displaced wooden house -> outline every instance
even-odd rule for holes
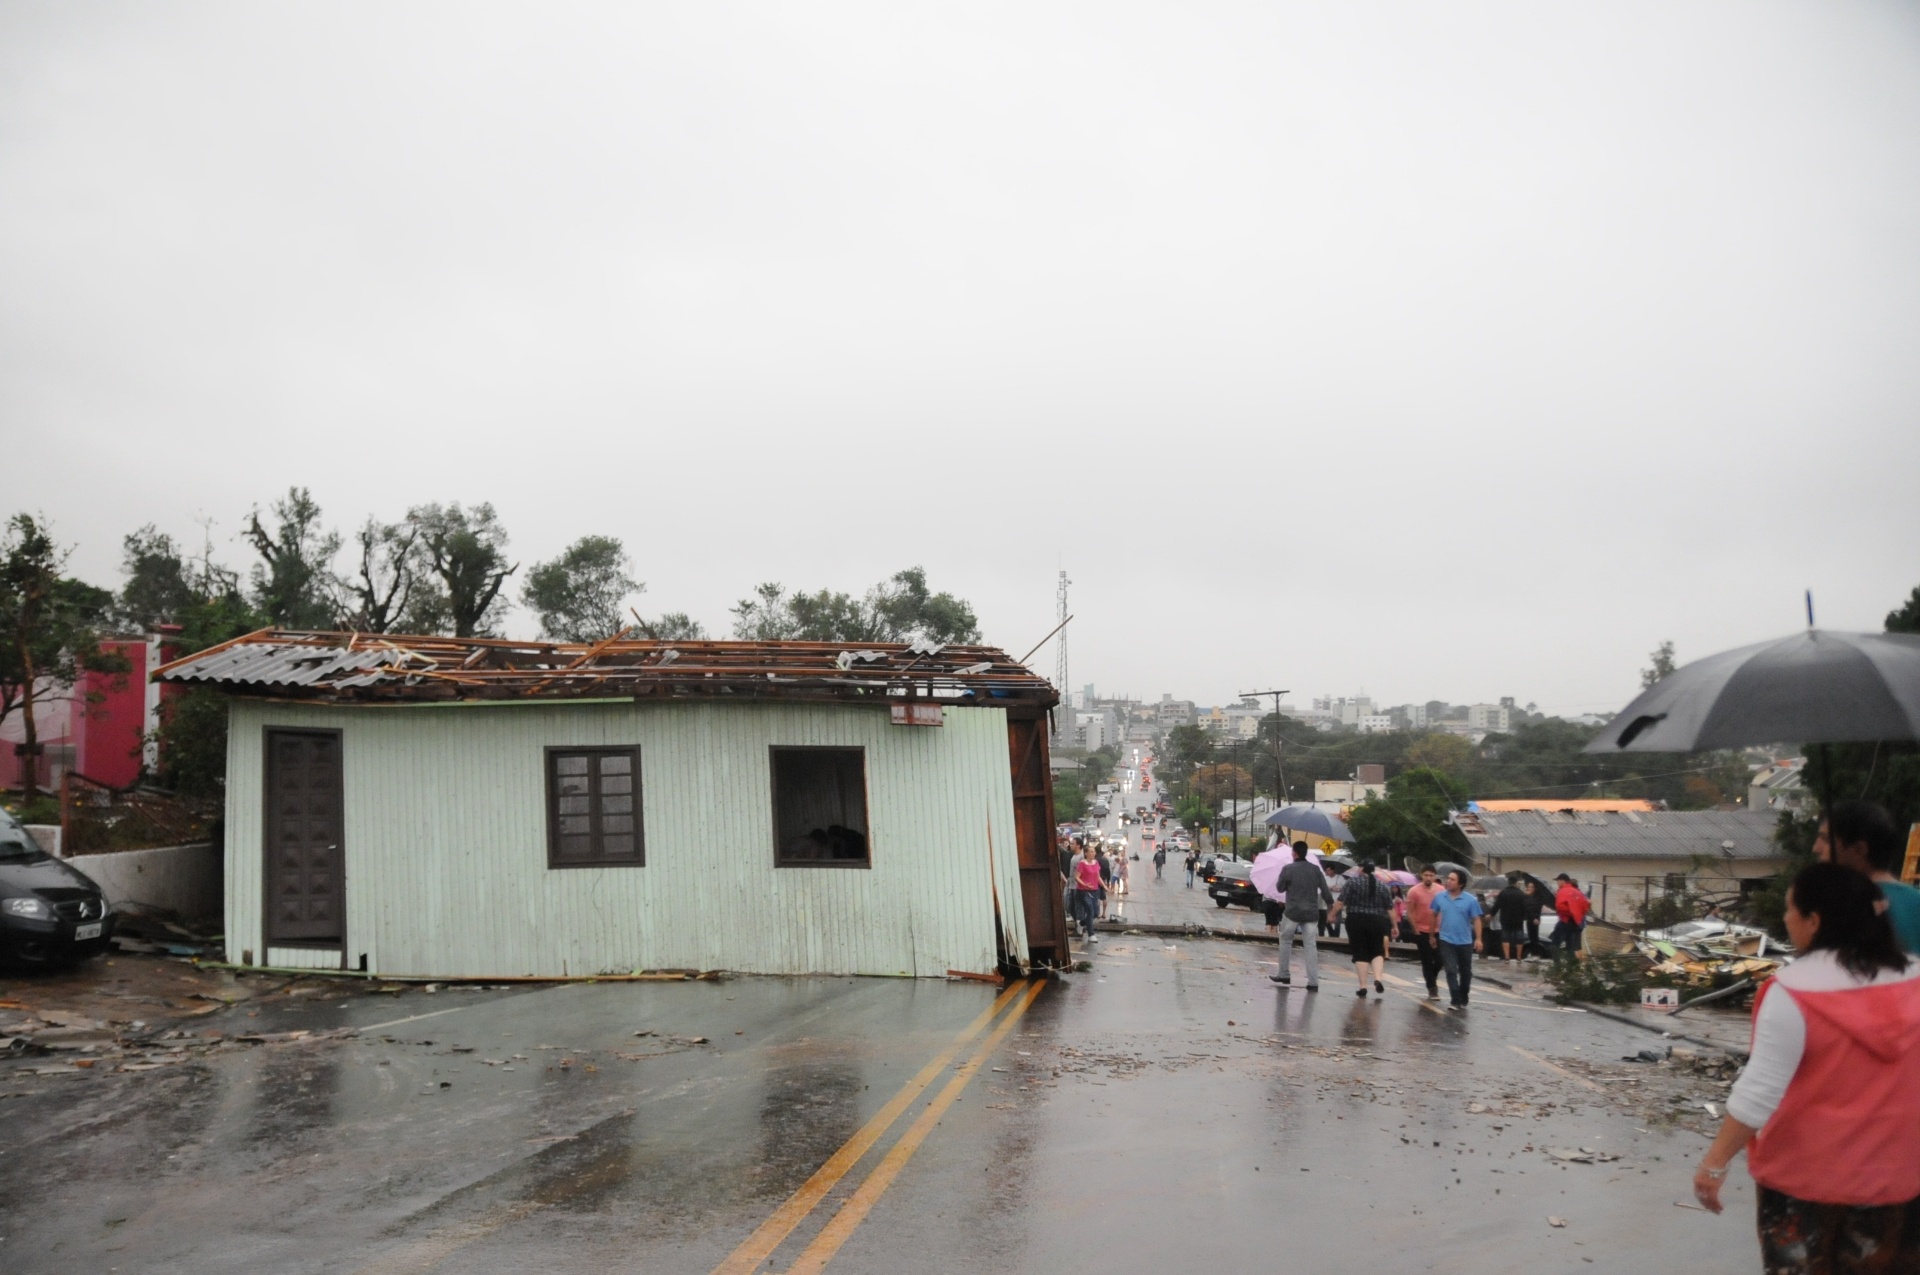
[[[218,688],[230,697],[226,826],[226,940],[231,959],[263,966],[362,969],[387,975],[558,976],[665,969],[926,976],[1065,963],[1067,935],[1054,856],[1046,722],[1055,689],[998,649],[972,646],[616,641],[587,645],[263,630],[156,670],[162,682]]]

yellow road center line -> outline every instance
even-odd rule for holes
[[[788,1270],[790,1275],[819,1275],[863,1221],[943,1115],[1044,988],[1044,982],[1035,981],[972,1056],[961,1067]]]
[[[1509,1044],[1509,1048],[1522,1056],[1527,1058],[1596,1093],[1605,1093],[1603,1087],[1518,1046]]]
[[[964,1046],[993,1020],[1007,1003],[1023,989],[1024,983],[1017,981],[1004,990],[992,1005],[962,1030],[946,1048],[916,1074],[913,1078],[716,1268],[713,1275],[749,1275],[758,1267],[945,1069]]]

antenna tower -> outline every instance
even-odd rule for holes
[[[1055,686],[1063,697],[1070,696],[1069,685],[1069,670],[1068,637],[1066,629],[1062,627],[1059,632],[1056,666]],[[1059,571],[1057,593],[1057,619],[1063,627],[1069,615],[1068,606],[1068,589],[1071,582],[1063,568]]]

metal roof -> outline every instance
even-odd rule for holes
[[[1683,858],[1700,854],[1717,859],[1772,859],[1782,854],[1772,839],[1779,819],[1775,813],[1746,809],[1735,811],[1685,811],[1613,812],[1537,810],[1460,815],[1458,822],[1478,855],[1503,858]]]
[[[630,697],[868,701],[930,698],[950,703],[1046,708],[1059,700],[1053,686],[996,648],[970,645],[707,641],[676,642],[612,640],[591,644],[512,641],[501,639],[263,630],[162,666],[152,674],[157,681],[212,686],[232,693],[327,702],[434,702],[476,700]]]

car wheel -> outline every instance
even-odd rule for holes
[[[1215,901],[1217,906],[1223,909],[1229,906],[1229,900],[1220,898],[1216,898]]]

